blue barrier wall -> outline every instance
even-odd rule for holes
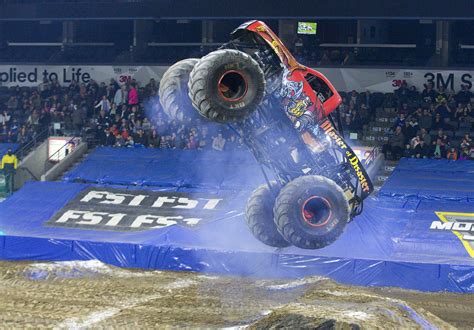
[[[385,196],[426,199],[456,200],[463,201],[473,200],[474,196],[474,162],[470,161],[435,160],[427,159],[402,159],[390,177],[381,189],[378,195]]]
[[[107,184],[133,185],[157,187],[205,187],[215,189],[236,189],[252,187],[265,181],[258,165],[252,155],[246,150],[229,153],[216,151],[144,149],[97,148],[81,163],[75,168],[68,172],[62,179],[67,182],[81,182]]]

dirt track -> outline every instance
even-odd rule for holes
[[[283,327],[316,327],[345,329],[364,328],[419,328],[434,327],[447,329],[453,326],[472,329],[474,325],[474,295],[428,294],[390,289],[371,289],[344,286],[323,278],[313,277],[297,280],[264,280],[209,276],[199,274],[150,271],[134,271],[110,267],[95,261],[65,263],[18,263],[0,262],[0,327],[40,327],[63,328],[114,327],[213,327],[237,327],[248,326],[252,328]]]

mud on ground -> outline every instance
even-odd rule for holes
[[[284,327],[289,328],[357,329],[362,328],[427,328],[434,327],[442,329],[459,328],[474,328],[474,296],[441,293],[430,294],[394,289],[375,289],[345,286],[324,278],[312,277],[295,280],[273,280],[209,276],[196,273],[128,270],[111,267],[95,261],[46,263],[0,262],[0,328],[44,327],[51,328],[81,328],[124,327],[155,328],[177,327],[204,328],[247,327],[251,329]]]

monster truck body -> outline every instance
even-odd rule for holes
[[[170,68],[163,78],[160,87],[160,97],[164,110],[171,116],[176,118],[192,105],[199,114],[213,121],[227,124],[241,137],[260,164],[267,183],[255,190],[248,202],[246,211],[247,221],[252,232],[259,240],[271,246],[282,247],[292,244],[302,248],[321,248],[335,241],[342,232],[346,224],[362,211],[363,200],[372,192],[373,187],[363,165],[335,127],[331,114],[341,104],[341,97],[326,77],[317,71],[299,64],[271,29],[261,21],[252,21],[243,24],[231,34],[231,40],[218,50],[207,55],[200,60],[192,59],[179,62]],[[187,91],[190,99],[183,98]]]

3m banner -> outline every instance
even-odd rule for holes
[[[474,80],[474,71],[454,70],[439,70],[385,69],[350,68],[317,68],[315,69],[326,75],[339,91],[348,91],[355,90],[360,92],[368,90],[372,92],[392,92],[397,89],[405,82],[421,91],[424,84],[433,83],[436,88],[443,87],[447,90],[460,90],[461,83],[471,88]]]
[[[339,91],[348,91],[355,90],[360,92],[368,90],[372,92],[392,92],[401,86],[403,82],[416,86],[420,91],[424,84],[431,82],[438,88],[442,86],[449,90],[459,90],[461,84],[467,85],[470,89],[473,85],[474,71],[461,70],[402,69],[340,68],[314,68],[325,75]],[[29,86],[33,87],[37,86],[45,79],[57,79],[61,85],[68,85],[73,80],[83,83],[87,83],[92,79],[98,82],[109,83],[111,78],[122,84],[131,79],[135,79],[144,85],[152,78],[159,81],[169,66],[83,66],[79,65],[69,66],[0,65],[0,86]]]
[[[227,196],[221,194],[217,196],[211,194],[199,193],[161,192],[109,188],[101,187],[91,187],[84,190],[44,224],[50,227],[64,227],[97,230],[124,231],[133,231],[162,228],[177,225],[192,228],[198,227],[204,223],[212,221],[227,211]]]

